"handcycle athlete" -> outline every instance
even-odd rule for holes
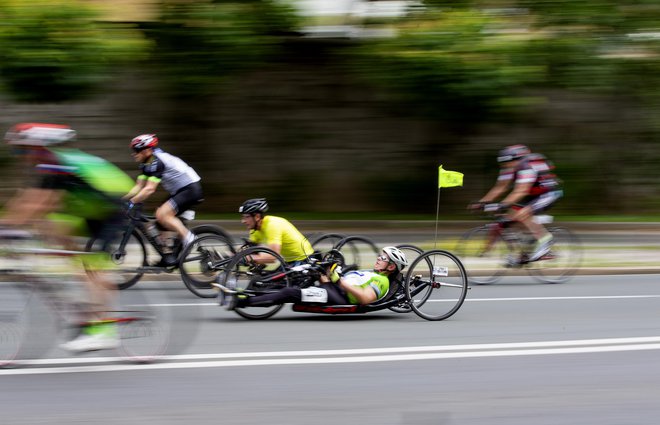
[[[25,123],[14,126],[6,135],[6,141],[16,149],[41,178],[36,185],[22,190],[6,204],[2,223],[11,226],[26,226],[43,219],[42,232],[69,249],[75,249],[74,236],[92,236],[101,241],[109,242],[123,223],[124,216],[122,208],[121,195],[131,187],[132,179],[117,167],[101,158],[62,145],[75,139],[76,131],[64,125],[33,123]],[[120,344],[115,323],[104,319],[104,312],[112,310],[114,284],[105,272],[112,266],[105,261],[107,254],[94,255],[86,254],[81,256],[89,273],[85,273],[88,292],[87,321],[83,324],[77,337],[61,346],[72,351],[85,351],[115,348]],[[108,243],[101,243],[99,248],[105,248]]]
[[[241,222],[249,229],[249,244],[256,245],[264,245],[283,257],[285,261],[291,265],[299,264],[305,261],[314,251],[309,241],[291,222],[281,217],[266,214],[269,208],[266,198],[254,198],[246,201],[238,208],[241,215]],[[264,252],[256,254],[249,259],[252,263],[268,263],[274,261],[273,257]]]
[[[498,178],[494,186],[477,202],[471,204],[467,207],[472,210],[486,209],[496,213],[505,213],[511,221],[520,223],[536,240],[536,245],[526,261],[531,262],[540,260],[550,252],[553,242],[553,237],[542,224],[535,221],[534,216],[548,209],[563,196],[560,181],[554,173],[554,165],[543,155],[531,152],[526,145],[517,144],[506,147],[500,151],[497,159],[501,167]],[[498,204],[492,204],[512,189]]]
[[[311,302],[320,304],[335,305],[366,305],[380,300],[388,293],[390,286],[390,277],[399,275],[408,264],[404,253],[396,247],[390,246],[383,248],[381,255],[377,257],[373,270],[350,271],[342,276],[338,273],[336,262],[320,275],[320,286],[314,286],[303,288],[292,286],[283,288],[276,292],[254,296],[248,296],[237,290],[220,285],[216,285],[221,289],[219,296],[221,305],[225,305],[228,310],[246,307],[264,307],[289,303]]]

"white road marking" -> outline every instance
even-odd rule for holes
[[[464,302],[486,302],[509,301],[544,301],[567,300],[574,300],[627,299],[645,299],[660,298],[660,295],[615,295],[611,296],[564,296],[542,297],[513,297],[491,298],[466,298]],[[158,304],[148,304],[149,306],[156,307],[179,307],[202,306],[210,306],[219,307],[217,302],[213,303],[205,302],[199,303],[180,303]],[[448,300],[430,300],[426,302],[445,302]],[[142,305],[138,304],[133,306],[137,307]]]
[[[144,370],[164,370],[173,369],[260,366],[351,363],[370,362],[382,362],[462,358],[545,355],[617,352],[624,351],[660,350],[660,336],[645,337],[552,341],[434,346],[351,349],[266,352],[193,354],[161,357],[157,363],[135,364],[117,363],[120,359],[113,357],[78,359],[44,359],[19,362],[18,365],[37,366],[33,368],[0,370],[0,375],[29,375],[98,372],[114,372]]]

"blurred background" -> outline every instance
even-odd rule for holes
[[[131,138],[142,133],[158,133],[163,149],[183,158],[201,174],[207,200],[198,210],[205,215],[232,213],[246,197],[268,196],[274,214],[292,211],[325,217],[433,218],[436,208],[438,166],[465,173],[464,188],[442,190],[440,217],[465,216],[465,205],[483,194],[494,183],[498,170],[495,155],[505,145],[521,142],[552,159],[565,186],[565,196],[554,212],[566,215],[654,215],[660,207],[660,5],[657,0],[421,0],[415,1],[313,0],[5,0],[0,3],[0,131],[25,120],[69,124],[79,132],[78,147],[112,161],[134,176],[138,173],[127,148]],[[4,144],[0,149],[0,195],[4,201],[26,178]]]

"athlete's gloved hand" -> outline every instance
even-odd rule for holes
[[[334,263],[326,269],[326,275],[330,280],[333,283],[337,283],[340,279],[338,264]]]
[[[496,214],[501,214],[506,212],[511,206],[510,204],[506,203],[490,203],[484,205],[483,210],[486,212]]]
[[[133,217],[137,215],[137,213],[141,210],[142,206],[142,203],[134,203],[130,201],[127,201],[124,205],[124,206],[126,213],[129,217]]]
[[[473,211],[479,211],[484,209],[485,203],[480,201],[476,201],[469,204],[468,205],[468,210]]]

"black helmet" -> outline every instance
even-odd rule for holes
[[[238,212],[243,214],[247,214],[264,213],[269,210],[268,204],[266,198],[253,198],[255,199],[250,199],[244,202],[239,208]]]
[[[507,146],[500,151],[498,155],[497,160],[499,163],[512,161],[517,160],[531,153],[530,149],[526,146],[521,144],[517,144],[515,145]]]

